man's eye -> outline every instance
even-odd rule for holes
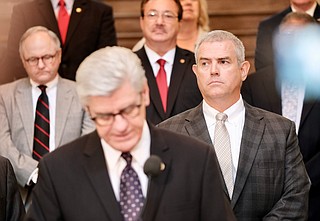
[[[207,62],[202,62],[201,65],[202,66],[204,67],[209,66],[209,63]]]
[[[228,64],[230,62],[227,60],[221,60],[220,63],[223,64]]]
[[[29,58],[28,61],[30,62],[34,62],[38,60],[38,58],[32,57],[33,58]]]

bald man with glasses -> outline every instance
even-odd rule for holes
[[[95,127],[89,116],[85,112],[80,103],[75,88],[75,84],[73,81],[61,78],[58,73],[58,69],[61,61],[61,53],[60,42],[56,34],[44,27],[37,26],[27,30],[21,38],[19,51],[21,59],[25,69],[28,74],[28,78],[24,78],[11,83],[0,85],[0,137],[1,143],[0,154],[8,158],[12,163],[22,195],[22,198],[28,207],[30,197],[27,199],[28,193],[33,185],[37,182],[38,167],[38,161],[47,152],[49,152],[64,144],[73,140],[84,134],[92,131]],[[48,116],[47,116],[38,109],[38,103],[42,104],[46,107]],[[44,127],[36,120],[41,118],[46,123]],[[42,95],[42,87],[48,99],[46,103]],[[41,150],[37,149],[40,145]]]

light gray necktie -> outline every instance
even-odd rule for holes
[[[229,134],[225,125],[225,122],[228,116],[226,114],[222,113],[218,113],[216,116],[216,122],[214,138],[214,146],[219,163],[224,177],[225,183],[227,187],[229,194],[231,200],[232,196],[234,185],[233,181],[232,162],[231,147]]]

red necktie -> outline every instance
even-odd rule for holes
[[[64,0],[59,0],[59,5],[60,7],[58,15],[58,24],[61,37],[62,43],[63,45],[65,42],[66,37],[67,33],[69,20],[70,17],[66,9]]]
[[[156,80],[158,87],[161,99],[164,110],[164,112],[166,112],[167,98],[168,90],[166,74],[164,67],[166,61],[162,59],[159,59],[157,62],[159,63],[160,67],[159,71],[156,77]]]
[[[34,136],[33,157],[34,159],[39,160],[47,153],[49,152],[49,145],[50,129],[49,108],[49,104],[48,97],[46,93],[46,86],[44,85],[40,85],[39,88],[41,89],[41,93],[39,97],[37,102],[35,118],[34,131]]]

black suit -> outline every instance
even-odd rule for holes
[[[273,64],[273,58],[274,60],[272,45],[273,40],[273,36],[275,32],[279,26],[282,20],[288,13],[292,12],[292,11],[291,7],[287,8],[281,12],[276,14],[271,17],[264,20],[259,24],[258,28],[256,45],[255,54],[255,66],[256,70],[258,70],[271,64]],[[317,4],[313,17],[316,19],[320,19],[320,6]]]
[[[84,58],[96,50],[109,45],[117,45],[112,8],[102,3],[91,0],[75,0],[70,18],[65,44],[62,47],[62,59],[59,70],[60,76],[74,81],[77,68]],[[10,31],[8,39],[8,49],[7,56],[4,60],[3,67],[0,78],[0,83],[8,82],[18,78],[25,77],[26,73],[23,67],[18,51],[18,47],[20,39],[23,34],[28,28],[39,25],[43,26],[53,31],[61,39],[57,21],[53,9],[52,4],[50,0],[33,0],[33,1],[20,4],[15,6],[12,14]]]
[[[146,76],[148,80],[148,84],[150,91],[150,104],[147,108],[147,118],[151,123],[157,124],[166,119],[172,116],[182,112],[193,107],[197,106],[202,100],[202,96],[198,88],[197,81],[195,75],[192,70],[192,66],[195,62],[194,54],[192,52],[176,47],[176,51],[174,61],[168,94],[167,109],[165,113],[162,106],[162,105],[159,91],[157,85],[155,76],[145,50],[144,47],[135,53],[139,56],[139,57],[146,72]]]
[[[235,220],[229,204],[222,189],[217,160],[210,146],[193,139],[161,129],[150,126],[151,142],[150,153],[160,157],[165,165],[165,170],[156,177],[152,178],[148,191],[145,209],[141,218],[145,221],[190,221]],[[119,203],[115,197],[106,166],[106,162],[100,139],[96,131],[76,140],[49,154],[40,161],[39,168],[39,179],[33,193],[33,203],[27,215],[27,220],[44,220],[51,221],[55,220],[94,221],[122,221]]]
[[[5,157],[0,156],[0,221],[21,221],[25,213],[24,206],[23,206],[19,190],[18,191],[18,186],[13,169],[8,159],[4,158]]]
[[[319,167],[320,163],[320,99],[319,99],[307,100],[309,101],[304,100],[298,135],[299,143],[300,148],[307,171],[312,183],[309,198],[309,220],[320,221],[320,171]],[[276,84],[277,81],[275,72],[272,66],[267,66],[269,67],[263,68],[256,73],[249,76],[242,86],[242,95],[245,100],[252,105],[271,111],[278,114],[282,114],[280,86]],[[306,96],[308,96],[308,92],[306,90]]]

